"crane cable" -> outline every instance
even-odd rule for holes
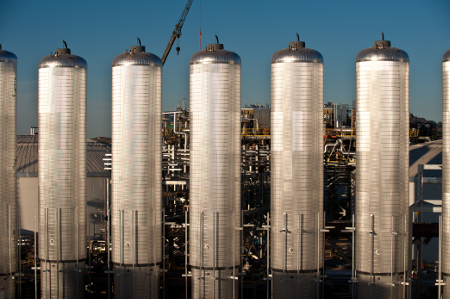
[[[199,51],[201,51],[201,33],[202,35],[201,28],[201,0],[200,1],[200,23],[199,38]]]

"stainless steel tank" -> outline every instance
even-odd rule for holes
[[[450,298],[450,49],[444,53],[442,60],[443,92],[443,129],[442,133],[443,141],[442,160],[443,164],[442,179],[442,209],[442,246],[441,250],[443,279],[445,284],[444,289],[444,298]]]
[[[111,203],[112,245],[113,243],[112,260],[114,264],[114,289],[116,298],[157,298],[159,286],[159,267],[162,261],[161,181],[162,177],[161,170],[161,109],[162,87],[162,60],[154,54],[145,52],[145,46],[132,46],[130,50],[117,56],[112,63],[112,199]]]
[[[375,42],[373,47],[360,51],[356,58],[356,116],[357,120],[356,147],[356,201],[355,216],[356,266],[358,298],[406,298],[410,256],[408,248],[410,243],[409,232],[408,202],[409,168],[409,58],[406,52],[390,46],[390,42],[383,39]]]
[[[222,44],[208,44],[207,50],[195,53],[190,60],[190,103],[191,119],[190,162],[189,261],[192,271],[192,298],[233,298],[233,293],[237,296],[238,284],[232,276],[237,275],[240,262],[240,232],[234,229],[241,225],[240,188],[240,142],[241,60],[237,54],[224,49]]]
[[[0,298],[15,298],[15,284],[13,279],[14,275],[17,270],[17,232],[16,209],[17,205],[16,184],[16,170],[15,166],[16,156],[16,107],[17,57],[13,53],[3,50],[0,44],[0,126],[2,129],[0,136],[0,245]]]
[[[87,64],[83,58],[72,54],[68,47],[60,49],[56,49],[55,53],[44,57],[39,64],[39,104],[38,108],[39,126],[39,168],[38,172],[39,184],[39,258],[41,262],[41,298],[83,298],[85,287],[84,279],[85,273],[86,247],[86,101],[86,86]]]
[[[273,53],[271,61],[271,228],[271,265],[273,272],[273,290],[274,298],[318,298],[321,289],[318,276],[323,267],[323,233],[319,232],[323,225],[323,58],[319,52],[305,47],[305,42],[289,42],[289,47]]]

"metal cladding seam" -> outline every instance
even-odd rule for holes
[[[5,298],[15,297],[15,282],[12,278],[17,269],[17,226],[16,222],[17,212],[17,186],[15,173],[16,169],[15,161],[16,159],[16,107],[17,93],[16,89],[17,83],[17,57],[12,53],[1,49],[0,44],[0,125],[3,131],[0,137],[0,245],[0,290],[4,290]]]
[[[71,54],[69,49],[57,49],[56,54],[44,57],[39,64],[39,181],[39,257],[41,261],[41,298],[84,298],[84,262],[86,255],[86,90],[87,62],[82,58]]]
[[[161,110],[162,88],[162,63],[160,58],[153,54],[145,52],[145,46],[130,47],[130,51],[119,55],[113,60],[112,69],[112,166],[111,235],[113,247],[112,258],[114,265],[115,289],[116,297],[129,296],[133,298],[157,298],[159,286],[159,265],[162,260],[162,251],[161,163]]]
[[[233,272],[240,264],[240,234],[235,228],[241,226],[240,187],[240,128],[241,76],[240,57],[235,53],[225,50],[221,44],[208,45],[208,50],[195,53],[190,60],[190,97],[191,129],[190,152],[191,156],[190,169],[190,190],[189,263],[192,268],[192,298],[233,298],[233,285],[235,280],[231,278]],[[236,285],[234,294],[236,297],[238,288]]]
[[[273,53],[271,67],[271,205],[271,266],[274,272],[274,298],[316,298],[320,293],[317,275],[318,268],[323,268],[323,234],[319,232],[323,221],[323,76],[323,58],[319,52],[305,47],[303,42],[290,42],[290,47]]]
[[[450,298],[450,49],[444,53],[442,60],[443,111],[443,127],[442,134],[443,138],[442,159],[443,164],[442,177],[442,238],[441,243],[442,271],[444,275],[443,279],[445,284],[444,287],[444,298]]]
[[[375,41],[375,47],[360,51],[356,59],[356,94],[357,128],[356,138],[357,146],[356,186],[355,237],[356,245],[355,262],[358,281],[358,295],[366,298],[375,294],[380,298],[402,297],[406,295],[406,286],[400,284],[405,280],[408,281],[407,272],[410,259],[408,247],[409,243],[408,193],[409,171],[409,57],[404,51],[390,46],[390,41]]]

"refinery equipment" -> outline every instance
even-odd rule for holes
[[[154,54],[145,52],[145,47],[140,45],[140,40],[138,46],[132,46],[129,51],[119,55],[112,61],[112,162],[111,237],[113,246],[112,259],[114,266],[114,291],[116,298],[157,298],[159,287],[159,266],[161,262],[162,239],[161,178],[161,104],[162,82],[162,60]]]
[[[323,150],[323,58],[319,52],[305,47],[305,42],[299,41],[289,43],[289,47],[274,53],[271,60],[271,150],[271,266],[273,273],[273,293],[275,298],[316,298],[320,295],[323,264]]]
[[[233,298],[237,296],[238,284],[236,280],[240,263],[240,249],[241,235],[238,229],[241,225],[241,206],[240,197],[241,191],[240,148],[241,140],[240,136],[241,60],[237,54],[224,49],[217,39],[217,44],[209,44],[206,50],[193,54],[190,60],[190,106],[191,120],[190,149],[191,159],[190,163],[189,258],[192,274],[192,298]]]
[[[66,48],[56,49],[55,54],[51,54],[40,60],[39,67],[39,105],[38,109],[39,123],[39,237],[39,257],[41,265],[41,298],[84,298],[84,274],[86,255],[86,114],[86,86],[87,64],[83,58],[72,54],[63,40]]]
[[[390,41],[384,40],[384,35],[382,40],[376,41],[373,47],[360,51],[356,58],[356,107],[357,111],[356,186],[355,234],[356,276],[352,275],[352,280],[357,283],[358,298],[405,298],[409,292],[408,287],[410,280],[409,272],[410,258],[410,234],[409,230],[410,220],[408,216],[409,150],[409,58],[406,52],[390,46]]]
[[[443,128],[442,135],[443,139],[442,156],[443,167],[442,170],[442,238],[441,245],[442,243],[441,251],[442,263],[441,261],[443,275],[444,289],[444,298],[450,298],[450,49],[444,53],[442,60],[443,92]],[[439,285],[439,291],[441,288]]]
[[[12,53],[2,49],[0,44],[0,125],[2,129],[2,133],[0,136],[0,245],[0,298],[11,298],[15,296],[15,289],[14,276],[17,270],[17,223],[16,219],[17,215],[16,172],[15,161],[16,163],[16,97],[17,57]]]

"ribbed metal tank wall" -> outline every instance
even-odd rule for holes
[[[444,53],[442,60],[442,72],[443,80],[442,84],[443,88],[443,129],[442,133],[443,139],[442,162],[443,162],[442,181],[442,230],[442,246],[441,250],[443,279],[445,284],[444,287],[444,298],[450,298],[450,49]]]
[[[15,298],[15,282],[12,278],[17,270],[17,223],[16,218],[17,196],[16,190],[17,186],[15,174],[16,170],[15,166],[16,152],[16,93],[17,57],[13,53],[3,50],[0,44],[0,126],[2,129],[0,136],[0,245],[0,298]]]
[[[405,298],[408,287],[402,283],[409,281],[410,252],[408,249],[410,241],[409,234],[408,200],[409,168],[409,58],[406,52],[390,46],[390,41],[375,41],[374,47],[360,51],[356,58],[356,113],[357,120],[356,149],[356,208],[355,212],[356,242],[356,265],[358,298]]]
[[[240,265],[240,232],[234,229],[241,225],[240,188],[240,111],[241,92],[240,88],[241,80],[240,57],[235,53],[223,49],[223,44],[209,44],[207,50],[195,53],[190,59],[190,109],[191,113],[190,170],[190,194],[189,261],[192,271],[192,298],[233,298],[233,291],[237,297],[238,283],[231,277]]]
[[[317,276],[318,272],[323,266],[323,234],[319,232],[323,225],[323,58],[319,52],[306,48],[304,42],[290,42],[289,47],[274,53],[271,60],[271,211],[271,266],[273,270],[273,298],[317,298],[321,288]]]
[[[86,251],[86,110],[86,86],[87,64],[83,58],[71,54],[70,48],[56,49],[55,54],[44,57],[39,64],[39,104],[38,108],[39,124],[39,256],[41,263],[41,298],[83,298],[85,286],[84,282]]]
[[[162,86],[162,60],[154,54],[145,52],[145,46],[134,46],[128,51],[117,56],[112,63],[112,200],[111,204],[112,226],[112,261],[114,265],[114,289],[116,298],[157,298],[159,285],[159,266],[162,260],[161,189],[161,108]]]

